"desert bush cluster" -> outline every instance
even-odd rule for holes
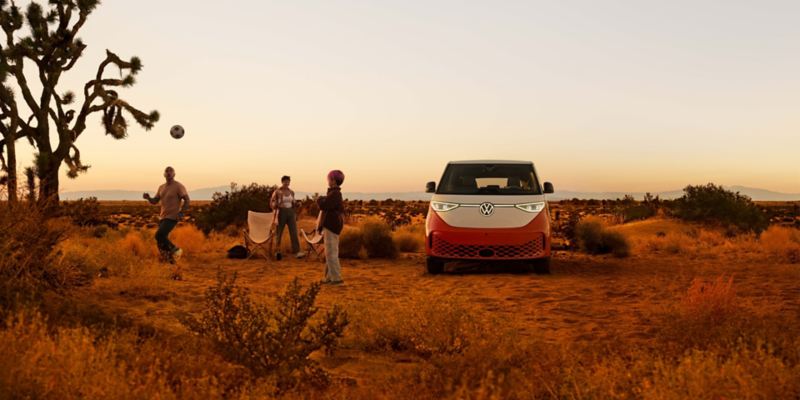
[[[769,220],[763,212],[749,197],[727,190],[722,187],[710,183],[702,186],[687,186],[682,197],[676,200],[672,206],[672,212],[676,217],[688,221],[708,223],[719,225],[730,230],[734,233],[741,232],[753,232],[760,233],[769,226]]]
[[[103,224],[106,222],[101,214],[100,205],[96,197],[84,198],[75,201],[63,202],[60,205],[59,213],[64,216],[70,219],[72,223],[78,226],[94,226]]]
[[[400,226],[393,231],[389,224],[379,217],[368,217],[353,225],[346,225],[340,237],[340,258],[386,258],[390,259],[395,258],[402,252],[421,252],[424,248],[424,228],[421,224]]]
[[[231,225],[242,226],[247,223],[247,211],[266,212],[271,212],[269,201],[276,186],[267,186],[254,183],[249,185],[239,186],[234,183],[229,191],[214,194],[212,202],[201,210],[196,217],[195,223],[200,230],[207,234],[213,231],[221,232]]]
[[[724,228],[710,226],[685,224],[669,219],[658,219],[637,223],[615,226],[612,228],[626,236],[631,244],[632,252],[640,255],[655,254],[680,255],[693,258],[716,259],[725,258],[757,260],[771,262],[795,264],[800,263],[800,230],[783,226],[773,225],[759,235],[753,233],[730,236]]]
[[[591,254],[612,254],[617,257],[627,257],[630,253],[630,246],[628,241],[622,233],[608,229],[605,225],[603,221],[596,218],[585,218],[576,224],[575,229],[575,235],[577,244],[581,251]]]

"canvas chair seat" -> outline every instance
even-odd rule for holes
[[[310,232],[300,229],[301,233],[305,242],[307,245],[309,250],[306,255],[307,259],[312,253],[319,260],[324,260],[324,244],[323,235],[316,229]],[[321,226],[323,216],[323,212],[320,211],[317,218],[315,227]]]
[[[324,242],[322,234],[315,230],[309,233],[304,230],[300,230],[304,240],[308,247],[307,257],[312,254],[319,260],[324,260]]]
[[[252,257],[257,250],[262,250],[267,259],[271,259],[272,248],[277,220],[275,212],[267,213],[248,211],[248,227],[244,231],[245,245],[250,252],[248,258]]]

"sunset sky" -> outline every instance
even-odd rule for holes
[[[794,1],[301,1],[106,0],[90,19],[81,36],[90,45],[81,63],[63,81],[62,89],[77,89],[92,76],[107,47],[124,57],[139,55],[145,64],[136,85],[122,96],[145,110],[159,109],[163,120],[149,133],[135,126],[127,140],[117,142],[103,134],[98,117],[77,143],[90,170],[76,180],[63,179],[62,191],[98,189],[156,189],[165,165],[175,166],[180,181],[194,189],[238,182],[276,183],[282,174],[292,175],[297,190],[321,191],[326,171],[336,167],[347,173],[346,190],[363,192],[422,191],[426,181],[438,179],[446,162],[455,159],[517,159],[534,161],[541,176],[562,189],[590,191],[660,191],[708,181],[800,193],[800,2]],[[172,124],[183,124],[186,138],[176,141],[167,134]],[[31,149],[21,145],[22,166],[29,165]]]

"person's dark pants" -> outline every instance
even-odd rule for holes
[[[159,224],[158,229],[156,232],[155,236],[157,243],[158,249],[163,253],[170,254],[178,248],[169,240],[169,235],[179,222],[177,220],[167,219],[162,219]]]
[[[297,230],[296,215],[294,208],[280,208],[278,216],[278,224],[276,232],[276,247],[280,253],[280,245],[283,231],[285,226],[288,225],[293,253],[299,253],[300,247]]]

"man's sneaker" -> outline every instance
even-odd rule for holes
[[[179,259],[180,259],[183,253],[182,249],[178,248],[177,249],[173,251],[172,255],[173,259],[177,261]]]
[[[275,257],[275,258],[277,261],[281,261],[282,260],[282,256],[281,252],[276,252]]]
[[[328,281],[327,284],[332,285],[343,285],[344,283],[343,279],[338,281]]]
[[[305,252],[301,251],[297,253],[296,254],[296,259],[297,257],[299,259],[304,257],[308,254]]]

